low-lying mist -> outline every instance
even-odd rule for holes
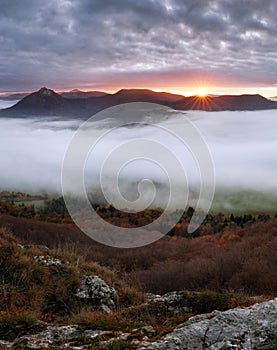
[[[6,100],[0,99],[0,109],[2,109],[10,107],[16,104],[19,100]]]
[[[159,123],[164,129],[154,128],[150,125],[146,125],[131,127],[122,127],[109,133],[99,141],[88,158],[85,171],[85,179],[88,187],[98,188],[99,184],[99,175],[103,161],[118,146],[136,138],[152,139],[171,150],[172,154],[180,161],[186,172],[190,195],[191,205],[197,199],[199,180],[199,171],[194,158],[186,148],[177,140],[165,131],[169,128],[178,131],[182,125],[184,114],[199,130],[208,146],[214,163],[216,187],[216,195],[214,201],[213,208],[217,210],[268,210],[276,208],[277,200],[277,184],[276,180],[277,168],[277,118],[276,111],[220,112],[201,112],[197,111],[175,114],[170,113],[169,118]],[[10,119],[0,118],[0,146],[1,152],[0,165],[1,169],[0,178],[0,186],[2,190],[13,190],[34,193],[34,192],[61,193],[61,169],[64,156],[70,141],[81,122],[80,120],[49,118]],[[142,179],[151,179],[158,189],[158,196],[154,201],[155,206],[163,207],[168,195],[167,175],[155,162],[145,159],[138,159],[132,161],[120,171],[119,187],[127,199],[134,200],[138,194],[138,182]],[[105,128],[110,131],[109,122],[96,122],[92,126],[90,137],[96,140]],[[174,179],[180,183],[180,191],[173,193],[177,207],[184,193],[182,177]],[[174,167],[174,162],[165,153],[164,160],[168,166]],[[72,182],[72,192],[79,192]]]

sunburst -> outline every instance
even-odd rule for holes
[[[201,98],[203,98],[207,97],[207,91],[204,89],[202,88],[197,91],[197,96]]]

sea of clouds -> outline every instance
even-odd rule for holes
[[[18,102],[20,100],[6,100],[0,99],[0,109],[6,108],[10,107]]]
[[[188,118],[199,131],[209,150],[213,161],[215,174],[216,194],[214,208],[234,209],[240,207],[247,209],[268,209],[276,207],[277,201],[277,183],[276,179],[277,171],[277,112],[273,110],[266,111],[224,112],[209,112],[193,111],[171,115],[159,124],[161,128],[148,125],[118,128],[111,132],[109,123],[97,122],[93,123],[89,136],[94,143],[106,128],[107,134],[99,140],[89,155],[85,167],[85,179],[88,187],[99,187],[99,174],[104,161],[113,150],[133,139],[150,139],[171,150],[172,158],[165,154],[164,161],[168,167],[175,166],[176,159],[181,163],[185,171],[189,186],[191,198],[196,197],[199,191],[200,173],[195,157],[173,134],[167,133],[167,129],[179,131],[183,126],[184,117]],[[71,139],[83,121],[72,119],[50,118],[0,118],[0,148],[1,152],[0,163],[0,190],[15,190],[29,192],[61,193],[61,175],[63,159]],[[142,179],[150,179],[159,189],[159,194],[154,205],[164,206],[168,192],[168,181],[166,172],[152,160],[142,159],[133,160],[120,171],[120,188],[128,199],[133,200],[132,188],[137,194],[137,183]],[[180,182],[180,190],[175,195],[177,208],[180,198],[184,195],[182,187],[183,179],[177,174],[174,181]],[[130,151],[127,146],[122,148],[122,152]],[[72,191],[78,191],[72,181]],[[149,150],[145,144],[145,157]],[[111,162],[110,168],[116,165]]]

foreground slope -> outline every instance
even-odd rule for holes
[[[183,290],[159,296],[148,293],[144,295],[126,284],[123,280],[123,274],[106,268],[94,262],[85,261],[71,250],[62,249],[52,250],[44,246],[19,241],[7,230],[0,227],[0,269],[2,280],[0,292],[0,349],[7,349],[92,349],[134,349],[138,348],[161,349],[227,349],[232,348],[257,349],[263,346],[274,346],[276,340],[277,300],[267,301],[270,297],[258,297],[252,298],[246,295],[227,292],[221,293],[208,291],[194,292]],[[248,308],[256,301],[262,302]],[[234,310],[229,309],[240,306]]]

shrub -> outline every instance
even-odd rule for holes
[[[9,313],[16,313],[19,311],[27,311],[31,310],[42,318],[55,317],[54,315],[65,315],[70,313],[76,311],[77,307],[75,293],[79,285],[79,275],[77,269],[69,264],[66,264],[66,254],[60,257],[64,264],[47,266],[34,260],[34,254],[42,255],[46,254],[37,247],[33,248],[20,246],[16,240],[5,230],[0,230],[0,238],[1,242],[0,249],[0,268],[2,288],[0,290],[0,309]],[[55,252],[48,251],[52,257],[56,258]]]
[[[83,329],[102,330],[109,330],[118,331],[123,329],[126,330],[130,329],[131,326],[128,320],[119,313],[106,314],[102,312],[96,311],[86,311],[82,310],[79,314],[72,316],[71,321],[80,325]]]
[[[119,302],[119,306],[120,308],[132,306],[140,304],[144,302],[144,294],[136,289],[136,288],[129,286],[126,284],[122,283],[121,288],[118,289]]]
[[[198,292],[188,293],[188,305],[192,308],[192,312],[196,314],[208,313],[215,310],[224,311],[238,306],[238,305],[242,306],[246,306],[252,303],[251,299],[246,296],[241,294],[227,293],[220,293],[213,291],[204,291],[202,292]]]
[[[29,333],[33,331],[35,327],[34,327],[37,323],[37,319],[32,315],[24,313],[23,314],[17,315],[8,315],[10,314],[0,316],[0,338],[2,339],[13,340],[21,334],[23,333],[24,334]]]

